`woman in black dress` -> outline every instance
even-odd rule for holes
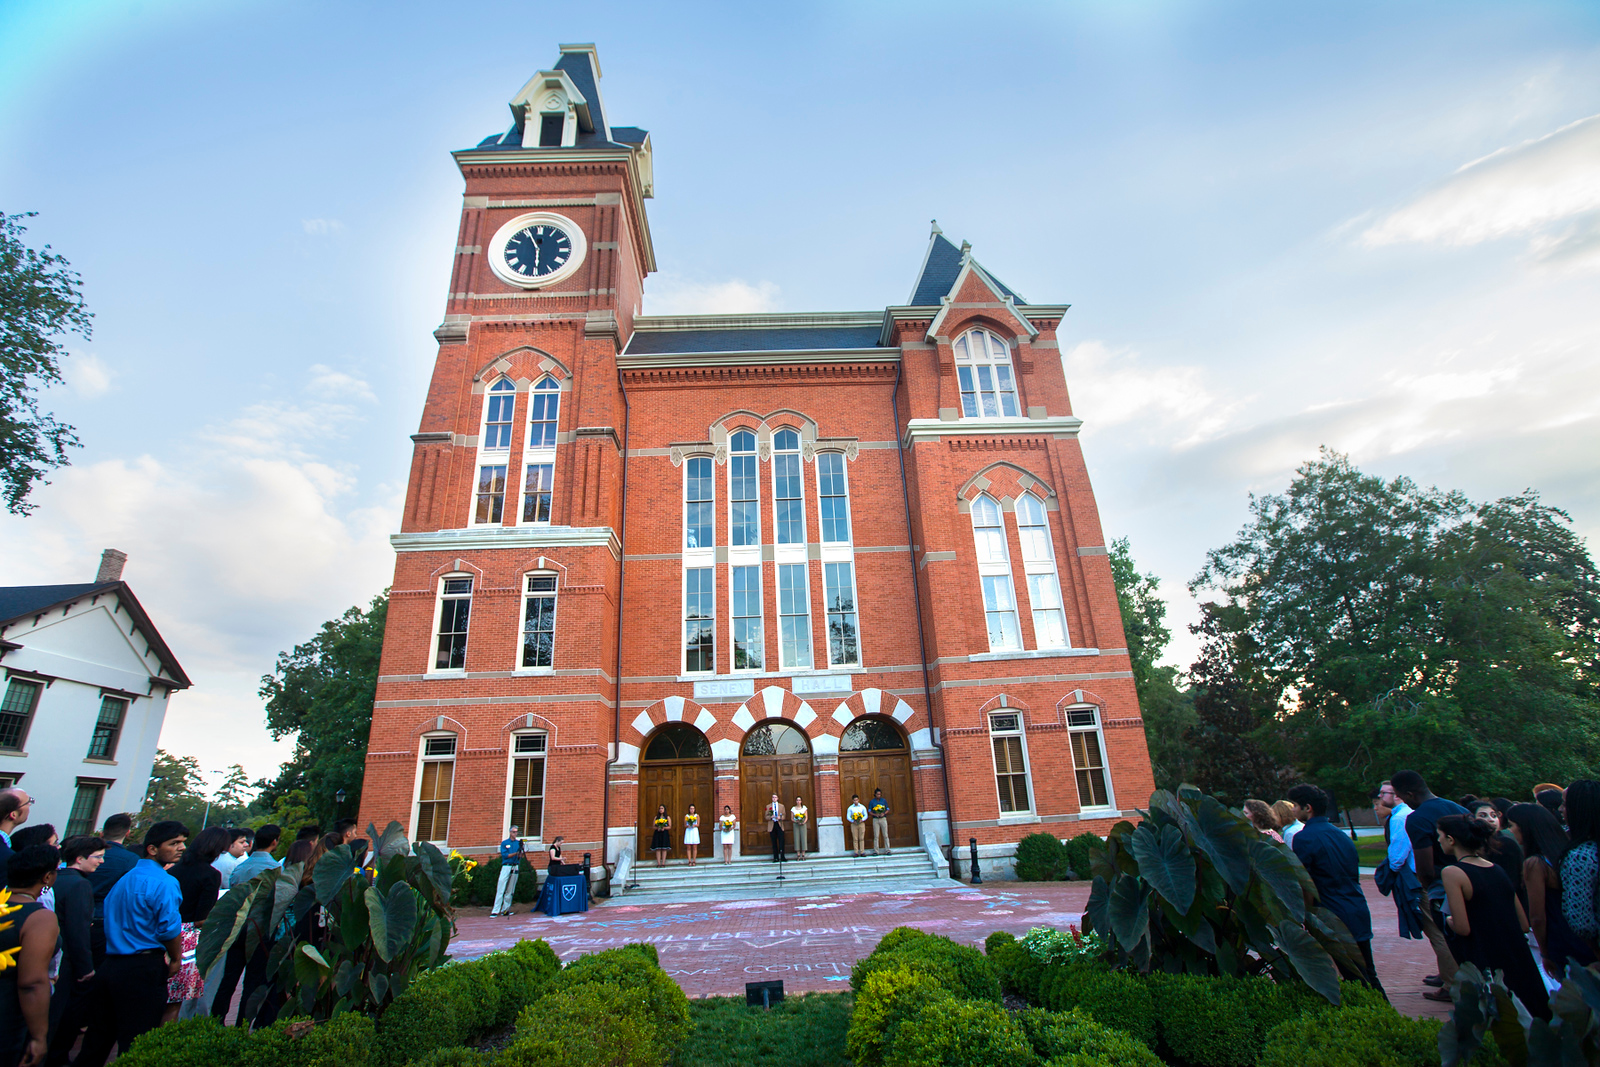
[[[665,805],[659,805],[654,821],[654,831],[652,836],[651,847],[655,854],[657,867],[666,867],[666,858],[672,847],[672,822]]]
[[[1574,963],[1581,967],[1596,962],[1596,955],[1572,931],[1563,914],[1563,890],[1560,873],[1562,862],[1568,849],[1568,839],[1555,817],[1541,805],[1525,803],[1512,806],[1507,818],[1510,829],[1517,837],[1525,852],[1524,877],[1528,892],[1528,917],[1546,971],[1554,978],[1564,979],[1568,964]]]
[[[1547,1020],[1551,1017],[1547,992],[1525,938],[1529,925],[1508,876],[1484,854],[1494,833],[1482,822],[1467,815],[1449,815],[1438,819],[1437,834],[1441,849],[1455,861],[1441,872],[1448,902],[1447,926],[1451,950],[1459,963],[1474,963],[1486,977],[1499,970],[1507,987],[1532,1015]]]

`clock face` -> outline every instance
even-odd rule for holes
[[[501,253],[507,268],[525,279],[543,279],[561,269],[571,260],[574,250],[572,240],[566,232],[552,223],[533,222],[514,232],[502,248]]]
[[[538,288],[561,280],[572,274],[584,259],[587,248],[582,230],[571,220],[559,214],[541,211],[520,215],[509,220],[501,226],[487,249],[490,266],[499,278],[519,288]]]

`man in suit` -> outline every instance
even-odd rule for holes
[[[11,834],[28,819],[32,799],[24,790],[14,787],[0,790],[0,871],[12,853]]]
[[[773,855],[773,862],[781,862],[785,857],[785,835],[783,820],[787,812],[778,794],[774,793],[766,810],[767,816],[771,825],[770,833]]]

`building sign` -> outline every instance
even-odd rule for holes
[[[818,694],[853,691],[853,677],[848,674],[830,674],[826,675],[798,676],[791,679],[793,692],[797,695],[810,694]]]
[[[719,679],[694,682],[694,700],[701,702],[713,702],[729,699],[742,699],[754,696],[754,680],[750,678],[742,679]]]

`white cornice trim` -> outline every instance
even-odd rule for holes
[[[391,534],[390,542],[396,552],[446,551],[479,551],[489,549],[513,549],[579,547],[604,547],[620,560],[620,545],[613,530],[608,527],[576,527],[542,526],[511,527],[487,526],[462,529]]]
[[[698,329],[784,328],[871,326],[879,323],[883,317],[881,311],[861,311],[857,312],[825,312],[636,316],[634,320],[635,330],[647,332]]]
[[[927,440],[938,441],[941,437],[962,436],[1025,436],[1044,435],[1077,437],[1083,422],[1076,416],[1059,416],[1040,419],[1022,417],[1010,418],[964,419],[949,421],[937,419],[910,419],[904,441],[905,447]]]
[[[811,364],[870,363],[898,362],[901,354],[899,348],[870,348],[864,349],[792,350],[774,350],[715,352],[659,353],[633,355],[621,354],[616,359],[618,368],[623,370],[683,367],[761,365],[805,363]]]

